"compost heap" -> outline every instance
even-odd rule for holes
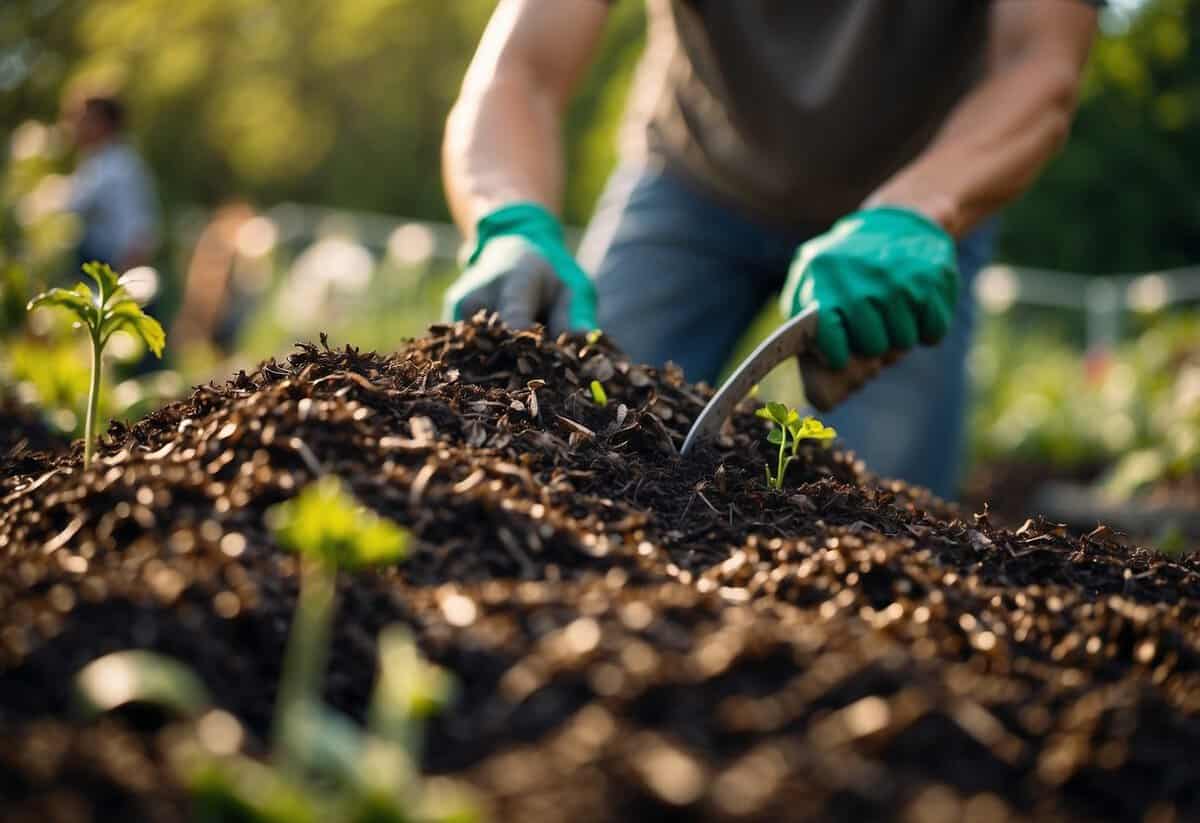
[[[377,632],[389,622],[409,624],[427,656],[456,674],[459,697],[428,729],[424,768],[472,782],[499,820],[835,820],[1200,819],[1200,686],[1197,649],[1198,562],[1119,547],[1104,528],[1077,539],[1037,519],[1012,532],[956,512],[920,491],[872,477],[848,453],[813,445],[789,471],[784,492],[768,491],[763,468],[775,455],[748,401],[712,447],[684,460],[676,451],[710,391],[685,383],[680,372],[631,366],[609,343],[507,330],[483,318],[432,332],[391,357],[309,345],[220,387],[208,386],[128,427],[113,425],[94,468],[83,472],[77,454],[40,457],[0,483],[0,802],[10,820],[177,820],[188,800],[164,766],[162,731],[119,715],[83,724],[70,714],[70,680],[82,666],[106,652],[147,647],[186,661],[261,743],[266,735],[296,588],[296,559],[273,546],[263,514],[324,470],[342,477],[367,506],[411,528],[418,542],[408,562],[383,570],[343,574],[326,699],[361,719],[373,677]],[[610,400],[598,406],[587,388],[598,379]]]

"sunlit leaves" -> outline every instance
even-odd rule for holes
[[[90,717],[135,703],[160,707],[182,716],[195,715],[213,702],[203,684],[189,668],[170,658],[146,650],[128,650],[110,654],[95,660],[80,670],[75,679],[76,699],[82,711]]]
[[[119,277],[108,264],[93,261],[83,264],[82,268],[85,273],[96,282],[101,296],[102,302],[115,296],[119,287]]]
[[[371,723],[377,733],[386,736],[400,724],[419,718],[426,718],[441,710],[451,695],[452,682],[446,671],[424,660],[410,634],[399,625],[386,628],[380,638],[379,676],[371,707]],[[406,742],[392,734],[393,739]]]
[[[596,380],[592,380],[590,384],[590,391],[593,402],[598,406],[605,407],[609,401],[605,390],[602,384]]]
[[[125,330],[142,340],[156,357],[161,357],[165,343],[165,333],[158,321],[144,313],[132,298],[124,298],[109,307],[105,313],[105,318],[101,328],[101,341],[106,344],[113,331]]]
[[[96,283],[97,292],[95,296],[85,283],[80,283],[70,290],[58,288],[39,294],[29,301],[26,309],[31,310],[44,306],[64,308],[76,316],[80,326],[86,329],[91,342],[92,354],[91,380],[85,419],[85,431],[83,460],[85,468],[90,464],[95,442],[95,429],[98,413],[103,352],[113,332],[122,329],[141,339],[157,357],[161,357],[165,341],[165,333],[157,320],[145,314],[120,284],[119,277],[108,264],[94,261],[83,265],[83,272]]]
[[[769,402],[764,406],[755,411],[756,416],[772,422],[775,426],[768,432],[767,439],[770,444],[778,446],[778,458],[776,472],[772,473],[770,467],[766,467],[766,475],[768,486],[777,490],[782,489],[783,477],[787,468],[799,455],[799,443],[804,440],[828,441],[836,437],[836,431],[815,418],[810,416],[801,417],[798,411],[778,402]]]
[[[338,478],[327,476],[310,485],[295,498],[274,507],[268,513],[268,520],[276,539],[283,548],[317,559],[336,568],[352,568],[396,562],[406,555],[409,542],[409,532],[390,521],[376,515],[357,502]]]
[[[789,430],[795,442],[806,439],[823,440],[831,440],[837,436],[834,428],[825,426],[822,422],[813,417],[805,417],[796,424],[789,424]]]
[[[36,296],[29,301],[27,308],[31,310],[44,306],[63,308],[72,312],[89,332],[102,350],[115,330],[125,330],[141,340],[157,357],[161,357],[165,343],[165,333],[158,321],[143,312],[141,308],[128,294],[121,285],[117,274],[106,264],[93,261],[83,265],[83,270],[97,285],[96,293],[82,282],[71,289],[55,288]]]
[[[96,326],[96,314],[98,309],[92,292],[85,284],[79,283],[73,289],[53,288],[32,298],[27,305],[27,309],[31,310],[41,307],[56,307],[66,309],[76,315],[80,323],[89,328]]]

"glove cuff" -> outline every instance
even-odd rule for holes
[[[564,235],[562,226],[558,219],[542,205],[531,201],[511,203],[498,208],[483,216],[476,224],[476,244],[467,259],[468,266],[476,261],[489,241],[495,237],[513,235],[525,237],[536,247],[543,248],[548,244],[564,245]]]
[[[860,220],[867,220],[873,222],[878,222],[882,220],[901,222],[919,226],[944,238],[953,244],[953,239],[944,227],[923,213],[911,208],[891,205],[880,205],[861,209],[843,218],[837,222]]]

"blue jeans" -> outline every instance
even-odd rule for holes
[[[600,325],[634,360],[660,366],[670,359],[683,367],[688,379],[714,382],[737,342],[766,303],[780,289],[798,245],[827,228],[816,225],[799,230],[775,228],[757,222],[665,170],[654,167],[622,167],[611,178],[579,250],[580,262],[596,276]],[[963,283],[956,318],[946,338],[937,347],[917,347],[824,419],[838,430],[841,440],[879,474],[925,486],[946,499],[955,495],[964,450],[967,391],[966,359],[975,321],[970,282],[990,257],[995,225],[988,223],[961,241],[958,250]]]

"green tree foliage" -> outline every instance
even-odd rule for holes
[[[0,5],[0,42],[15,42],[7,75],[1,58],[0,93],[0,137],[25,118],[55,119],[61,93],[73,84],[123,89],[137,139],[157,175],[165,203],[213,203],[234,194],[267,203],[288,199],[434,218],[447,216],[438,169],[443,124],[482,29],[495,4],[492,0],[459,0],[438,4],[422,0],[306,0],[177,2],[173,0],[24,0]],[[570,198],[572,219],[582,221],[612,162],[616,120],[627,79],[640,45],[642,11],[637,2],[624,4],[615,12],[609,40],[574,108],[568,126],[572,166],[581,170]]]
[[[1126,273],[1200,262],[1200,56],[1200,0],[1149,0],[1126,20],[1114,13],[1104,19],[1108,30],[1094,48],[1080,106],[1068,146],[1026,197],[1007,212],[1001,246],[1005,258],[1029,265],[1097,273]]]
[[[431,218],[446,217],[438,172],[443,121],[495,0],[337,0],[196,0],[18,0],[0,4],[0,45],[0,68],[0,137],[27,117],[53,118],[62,88],[80,76],[119,82],[126,90],[138,139],[157,173],[166,203],[210,203],[237,193],[266,204],[288,199]],[[1001,256],[1025,264],[1095,272],[1144,270],[1200,260],[1200,163],[1200,47],[1200,0],[1127,0],[1106,14],[1106,31],[1095,50],[1071,142],[1030,194],[1008,211]],[[644,37],[642,2],[616,2],[602,52],[582,85],[567,122],[570,181],[565,215],[573,223],[584,222],[616,157],[615,145],[625,96]]]

